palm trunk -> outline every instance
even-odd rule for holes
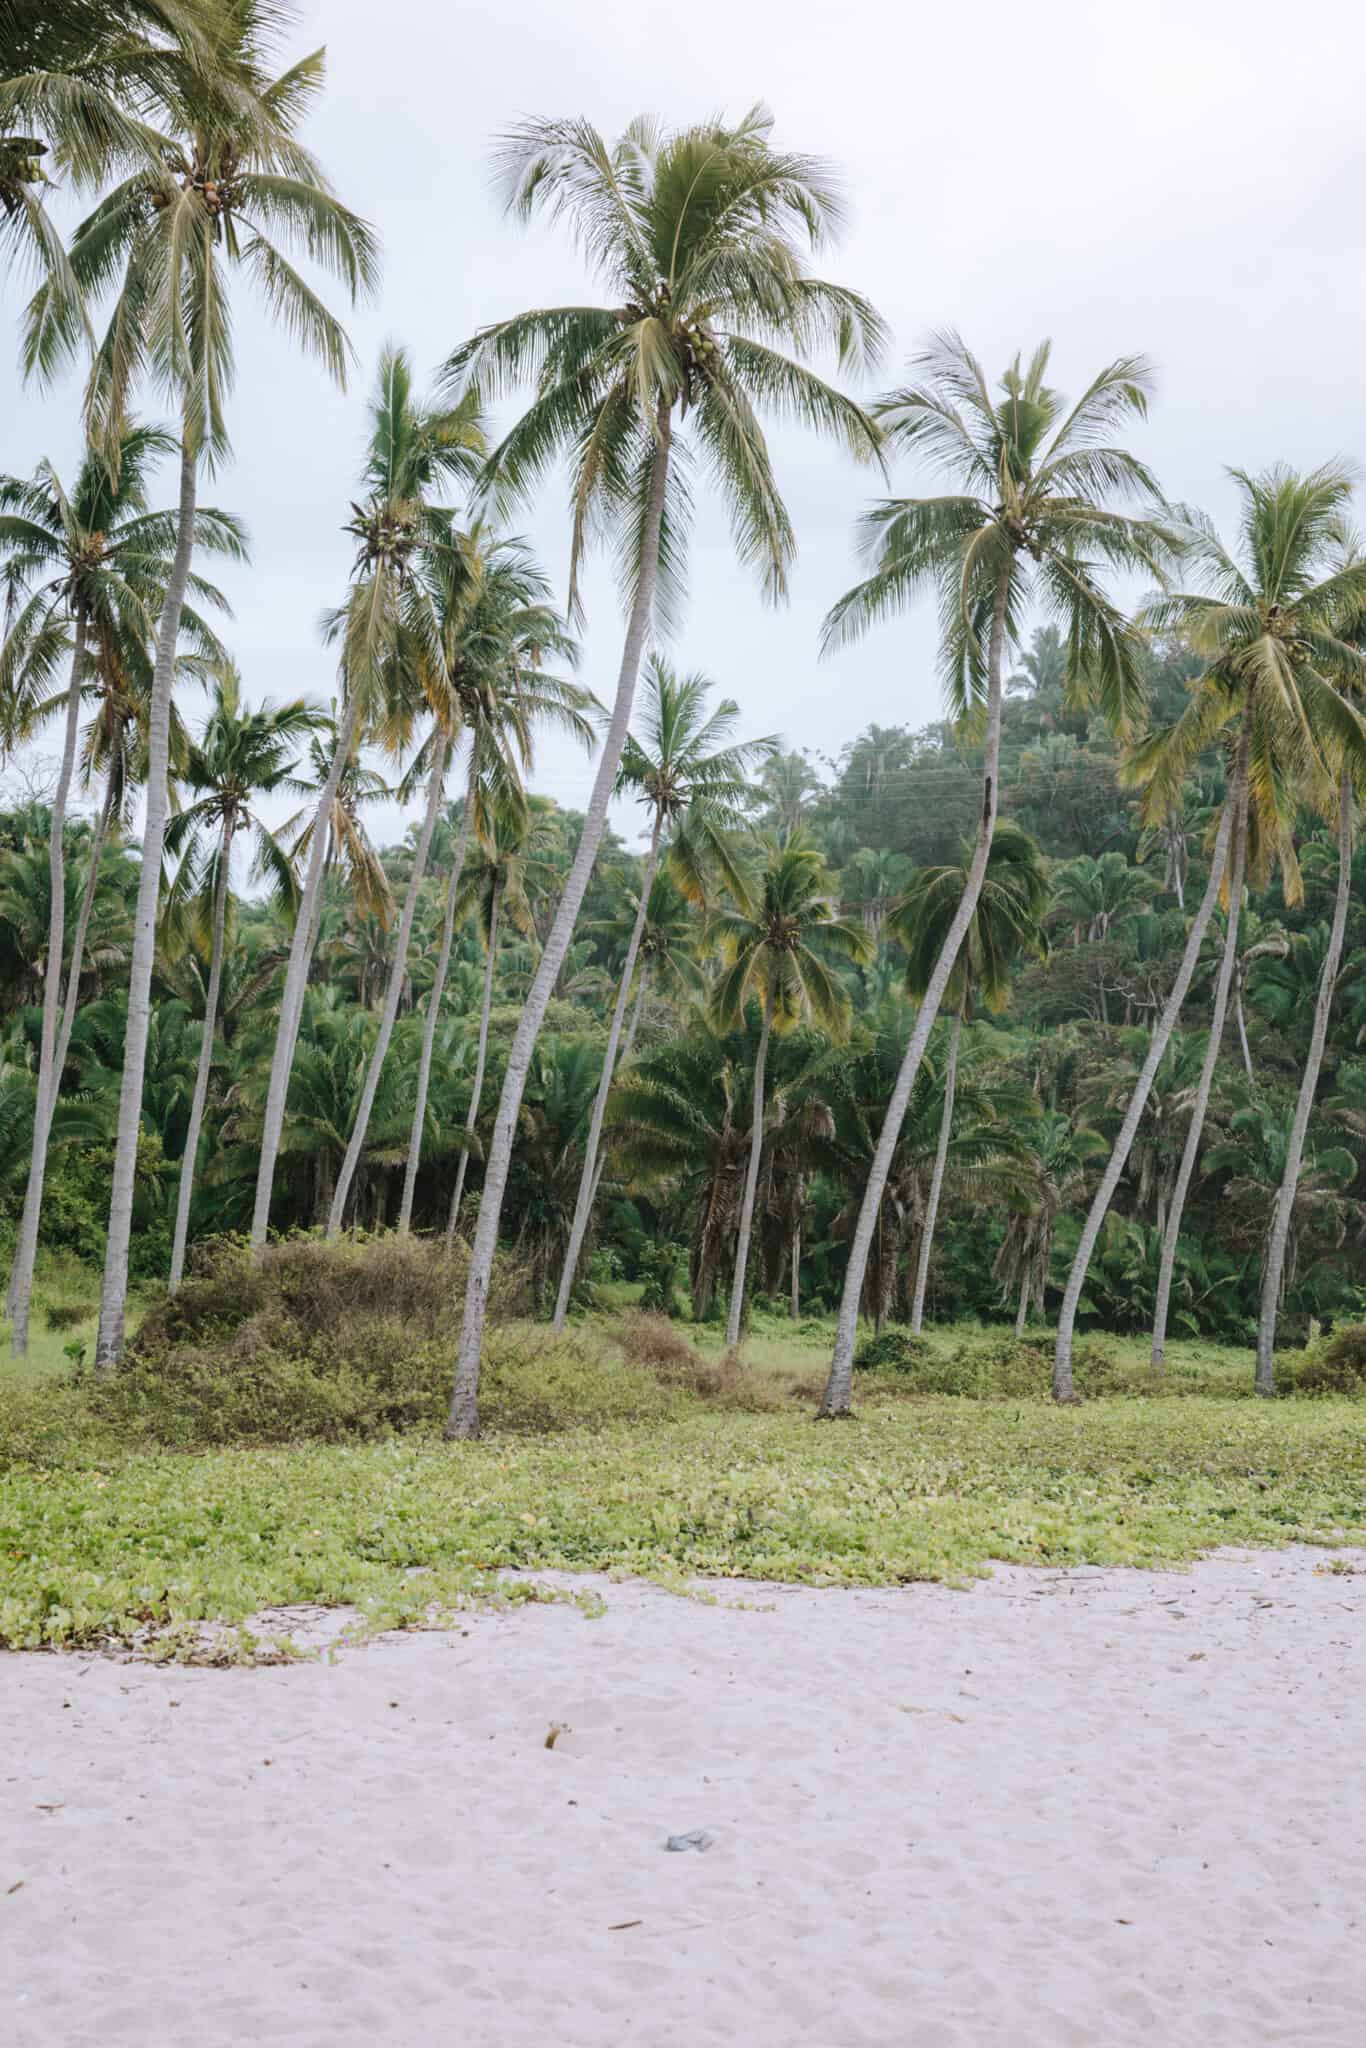
[[[182,1279],[200,1133],[210,1078],[224,948],[233,825],[229,818],[224,826],[220,851],[220,867],[215,894],[211,958],[203,1031],[180,1177],[168,1292],[174,1295]]]
[[[763,1019],[754,1070],[750,1143],[727,1324],[727,1346],[733,1350],[739,1345],[744,1303],[746,1276],[763,1140],[764,1092],[767,1054],[773,1015],[773,1000],[771,992],[765,996]]]
[[[255,1251],[265,1244],[276,1167],[282,1138],[287,1097],[317,926],[329,836],[327,824],[356,735],[359,707],[353,694],[348,694],[329,772],[315,811],[309,862],[292,937],[266,1101],[251,1232],[251,1245]]]
[[[641,546],[641,570],[628,624],[613,709],[582,833],[548,937],[511,1046],[487,1161],[478,1222],[473,1247],[447,1427],[449,1436],[469,1438],[478,1434],[478,1390],[484,1326],[502,1208],[520,1106],[536,1041],[567,950],[602,838],[632,708],[637,678],[653,607],[670,452],[671,424],[669,404],[660,398]]]
[[[1242,997],[1243,977],[1241,966],[1237,969],[1234,996],[1234,1010],[1241,1055],[1246,1076],[1249,1083],[1253,1083],[1255,1079],[1246,1029]]]
[[[921,1331],[933,1239],[946,1165],[954,1107],[959,1050],[966,1000],[966,995],[955,1018],[951,1033],[945,1081],[942,1117],[926,1213],[922,1230],[910,1326],[912,1334],[919,1335]]]
[[[49,1137],[61,1070],[56,1061],[59,1009],[65,946],[65,879],[64,834],[68,801],[77,748],[86,639],[85,610],[77,608],[74,625],[74,641],[61,765],[52,807],[49,850],[49,921],[38,1071],[28,1180],[9,1288],[12,1351],[16,1357],[27,1354],[29,1315]]]
[[[616,1064],[616,1072],[620,1072],[630,1059],[641,1019],[648,981],[649,965],[648,960],[640,970],[637,998]],[[595,1208],[606,1162],[606,1152],[600,1149],[589,1201],[589,1216]]]
[[[1237,967],[1237,950],[1248,825],[1247,809],[1248,736],[1240,742],[1234,788],[1229,799],[1234,808],[1225,945],[1215,988],[1208,1041],[1165,1228],[1156,1296],[1150,1362],[1155,1374],[1164,1371],[1166,1334],[1175,1264],[1185,1203],[1196,1164],[1221,1049],[1230,990]]]
[[[931,1030],[978,903],[993,838],[998,802],[1002,678],[1009,571],[1001,577],[994,606],[988,655],[987,720],[982,808],[977,839],[962,897],[934,967],[897,1078],[870,1169],[849,1256],[832,1361],[820,1413],[828,1417],[847,1415],[851,1409],[852,1367],[859,1307],[870,1248],[911,1092]]]
[[[800,1266],[802,1234],[800,1220],[793,1225],[791,1248],[790,1303],[790,1318],[794,1321],[800,1320],[801,1313],[800,1294]]]
[[[465,804],[449,872],[447,897],[440,950],[429,1000],[418,1072],[416,1096],[398,1225],[400,1233],[409,1232],[416,1181],[420,1160],[436,1032],[453,943],[456,906],[472,822],[477,783],[477,751],[472,740]]]
[[[608,1098],[615,1075],[617,1054],[637,957],[647,917],[649,894],[657,866],[663,817],[656,812],[637,909],[610,1024],[602,1071],[592,1110],[584,1159],[567,1248],[560,1278],[552,1328],[557,1335],[562,1333],[567,1319],[570,1298],[598,1184],[598,1157]]]
[[[1026,1265],[1021,1287],[1014,1329],[1014,1333],[1017,1340],[1023,1337],[1027,1322],[1031,1291],[1030,1268]]]
[[[379,1083],[392,1036],[408,968],[408,954],[419,895],[440,807],[450,745],[444,734],[438,734],[429,782],[427,806],[414,858],[390,965],[377,1037],[368,1064],[346,1152],[338,1177],[328,1223],[327,1236],[330,1241],[339,1234],[345,1209],[366,1138]]]
[[[129,1259],[146,1052],[151,1012],[151,993],[165,828],[169,801],[170,718],[178,635],[193,551],[196,499],[196,458],[182,429],[181,475],[176,543],[159,625],[151,691],[145,825],[130,966],[124,1058],[95,1364],[97,1374],[115,1366],[123,1350]]]
[[[1344,771],[1339,794],[1339,874],[1328,948],[1321,971],[1309,1050],[1294,1113],[1283,1176],[1272,1214],[1260,1302],[1255,1379],[1255,1392],[1268,1397],[1275,1393],[1274,1351],[1281,1290],[1294,1205],[1308,1125],[1321,1068],[1332,1004],[1343,950],[1352,879],[1354,789],[1350,773]]]
[[[1052,1388],[1056,1400],[1069,1401],[1074,1398],[1071,1364],[1071,1349],[1076,1315],[1094,1247],[1130,1153],[1159,1066],[1179,1016],[1219,894],[1228,857],[1232,823],[1232,804],[1224,803],[1206,888],[1192,923],[1173,988],[1152,1031],[1148,1051],[1113,1150],[1089,1210],[1069,1276],[1059,1314]]]
[[[466,1143],[461,1151],[446,1230],[446,1240],[448,1247],[454,1242],[469,1159],[469,1141],[476,1127],[486,1063],[497,946],[501,888],[495,882],[490,903],[488,943],[475,1071],[465,1129]]]

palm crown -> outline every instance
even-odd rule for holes
[[[950,496],[883,500],[864,515],[860,543],[871,572],[835,605],[826,623],[826,647],[845,645],[928,587],[937,590],[942,618],[942,655],[951,709],[960,715],[983,696],[990,625],[1004,589],[1004,635],[1017,647],[1026,613],[1040,605],[1065,634],[1068,681],[1075,695],[1093,692],[1114,730],[1131,724],[1144,695],[1138,638],[1099,580],[1108,569],[1164,576],[1176,544],[1154,480],[1142,461],[1109,437],[1128,420],[1145,416],[1152,373],[1141,357],[1123,358],[1105,367],[1070,408],[1046,381],[1050,350],[1044,342],[1025,365],[1017,356],[993,397],[980,365],[957,334],[937,336],[913,363],[920,380],[887,394],[873,409],[890,447],[921,453],[964,487]],[[1116,510],[1112,500],[1146,499],[1143,516]]]
[[[862,925],[840,918],[818,850],[797,836],[782,844],[770,842],[755,903],[712,913],[708,937],[719,947],[727,963],[712,992],[712,1011],[722,1028],[735,1028],[750,994],[759,993],[780,1035],[811,1016],[821,1028],[838,1037],[847,1033],[850,1011],[848,994],[817,946],[859,964],[871,957],[872,945]]]
[[[533,310],[484,328],[449,359],[451,379],[472,380],[491,396],[534,378],[535,400],[488,460],[486,483],[514,499],[527,494],[559,456],[568,453],[572,476],[571,610],[576,608],[584,549],[607,532],[614,535],[623,584],[633,592],[641,567],[647,485],[661,426],[675,411],[690,422],[696,450],[727,501],[740,559],[758,570],[767,595],[781,597],[795,550],[792,528],[774,478],[756,407],[821,428],[862,458],[875,452],[879,436],[862,409],[796,359],[831,346],[844,366],[861,367],[875,359],[884,338],[880,318],[860,294],[810,275],[800,249],[819,250],[843,216],[829,171],[814,159],[772,149],[768,111],[757,107],[734,128],[712,122],[673,132],[641,117],[612,145],[585,121],[555,120],[526,123],[504,138],[498,165],[509,210],[566,219],[611,293],[612,303]],[[674,445],[654,602],[660,624],[676,619],[692,500],[687,442]]]
[[[1017,825],[998,823],[990,849],[980,896],[947,988],[950,1001],[967,1005],[976,994],[995,1012],[1009,1000],[1011,963],[1020,953],[1045,951],[1042,925],[1051,893],[1045,860],[1036,842]],[[909,994],[922,998],[962,895],[972,850],[967,848],[961,864],[923,868],[914,877],[888,921],[890,931],[905,946],[908,957],[906,981]]]

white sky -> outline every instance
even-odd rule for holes
[[[645,109],[675,123],[768,100],[780,143],[829,157],[843,174],[853,211],[848,239],[822,267],[871,296],[895,335],[881,384],[899,380],[903,359],[931,327],[957,325],[994,376],[1012,354],[1052,335],[1055,380],[1069,392],[1112,355],[1142,349],[1160,368],[1159,401],[1136,443],[1172,494],[1229,516],[1225,465],[1311,464],[1360,450],[1366,334],[1362,90],[1366,13],[1352,0],[1311,0],[1288,14],[1282,0],[1153,0],[1139,11],[1084,0],[980,1],[971,9],[876,3],[846,14],[801,0],[694,0],[685,11],[643,0],[518,0],[483,9],[419,0],[328,0],[306,7],[297,48],[327,42],[331,85],[310,137],[343,198],[379,226],[386,249],[382,297],[349,318],[361,368],[341,395],[241,298],[231,466],[204,493],[248,521],[253,567],[227,577],[238,617],[227,631],[252,697],[334,693],[333,662],[317,641],[317,615],[343,593],[351,549],[342,531],[364,434],[362,403],[384,338],[405,342],[424,375],[479,324],[517,309],[585,296],[586,269],[561,233],[505,223],[487,188],[489,137],[520,115],[581,112],[610,134]],[[816,659],[819,620],[852,578],[851,522],[875,483],[818,443],[784,432],[774,449],[802,549],[790,607],[773,614],[735,563],[713,503],[699,520],[689,619],[673,653],[741,700],[746,728],[831,755],[869,722],[922,724],[937,714],[932,607],[826,664]],[[6,348],[0,468],[22,472],[44,453],[75,467],[77,386],[23,394]],[[610,699],[621,625],[606,575],[592,581],[584,680]],[[568,746],[546,740],[534,782],[569,805],[586,801],[592,766]],[[564,492],[556,488],[524,523],[562,589],[568,548]],[[11,286],[0,311],[11,336],[21,295]],[[373,821],[384,840],[402,831],[398,813]],[[892,488],[922,487],[903,467]]]

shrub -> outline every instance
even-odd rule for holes
[[[665,1316],[638,1310],[624,1320],[616,1334],[628,1363],[648,1369],[663,1386],[690,1391],[709,1404],[758,1412],[773,1410],[783,1405],[783,1391],[774,1381],[746,1367],[736,1353],[730,1350],[717,1357],[706,1356],[689,1343]]]
[[[887,1329],[860,1341],[855,1351],[853,1365],[855,1370],[890,1370],[900,1372],[909,1371],[928,1355],[929,1347],[924,1339],[902,1330]]]
[[[89,1303],[50,1303],[44,1310],[45,1327],[56,1332],[74,1328],[89,1318],[94,1311]]]
[[[1366,1324],[1341,1326],[1328,1337],[1316,1340],[1302,1352],[1284,1361],[1281,1372],[1282,1391],[1289,1395],[1366,1397]]]
[[[637,1263],[638,1271],[644,1281],[639,1305],[642,1310],[674,1318],[682,1314],[679,1279],[682,1256],[677,1246],[665,1243],[653,1246],[640,1254]]]

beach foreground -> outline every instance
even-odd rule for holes
[[[491,2048],[670,2048],[743,2040],[787,2048],[1088,2048],[1159,2040],[1167,2048],[1355,2048],[1366,2003],[1366,1840],[1358,1763],[1366,1724],[1366,1561],[1361,1554],[1294,1551],[1221,1554],[1183,1572],[999,1570],[973,1589],[819,1590],[726,1582],[710,1604],[603,1580],[604,1616],[557,1604],[472,1614],[458,1629],[387,1637],[323,1662],[231,1670],[161,1667],[84,1655],[16,1655],[0,1660],[2,2033],[20,2048],[51,2044],[456,2043]],[[713,1845],[669,1854],[665,1837],[701,1829]],[[336,1615],[298,1618],[321,1642],[340,1625]]]

